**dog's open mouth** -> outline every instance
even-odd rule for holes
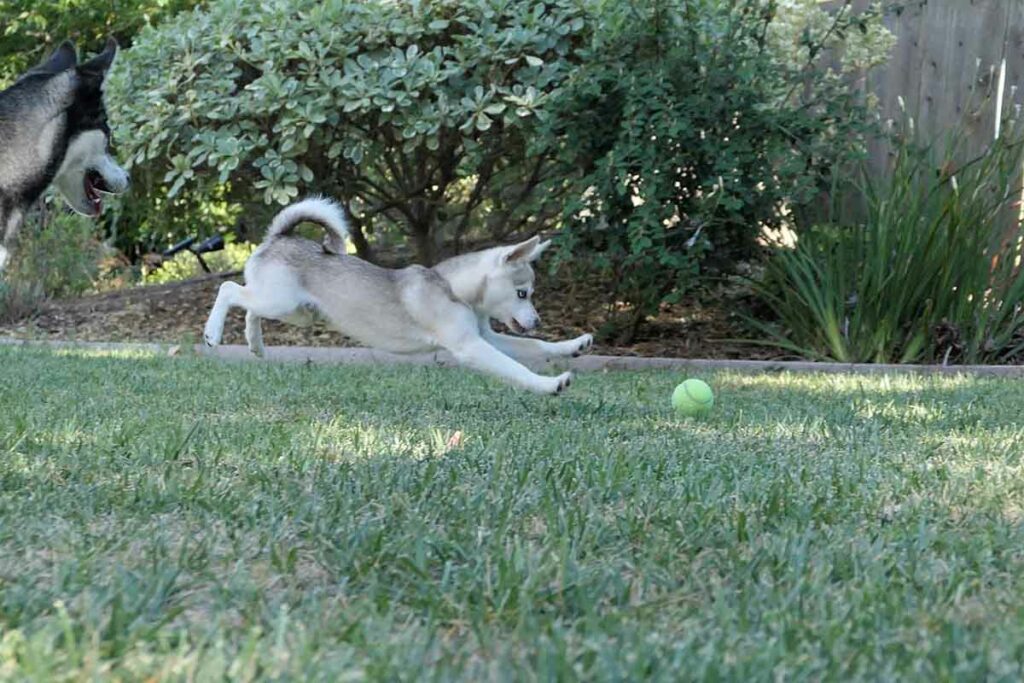
[[[523,326],[519,324],[515,318],[511,318],[506,322],[506,326],[516,334],[523,334],[527,331]]]
[[[99,216],[102,210],[102,194],[111,192],[102,175],[98,172],[94,170],[90,170],[85,174],[84,181],[84,189],[86,198],[91,208],[94,216]]]

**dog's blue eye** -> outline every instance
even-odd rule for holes
[[[519,289],[518,288],[517,293],[519,299],[526,299],[528,296],[528,291],[524,289]]]

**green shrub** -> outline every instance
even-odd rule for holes
[[[180,196],[170,198],[166,197],[166,185],[156,181],[151,175],[141,172],[133,172],[132,190],[110,202],[108,235],[111,242],[135,262],[149,253],[161,251],[187,237],[205,238],[218,233],[230,238],[237,233],[259,235],[265,229],[269,214],[256,211],[243,212],[243,207],[229,198],[229,186],[212,185],[205,193],[192,195],[187,199]]]
[[[0,319],[12,320],[26,316],[35,310],[46,298],[76,296],[95,288],[102,281],[109,281],[127,266],[117,254],[96,239],[94,223],[87,218],[64,211],[62,206],[58,211],[44,210],[25,225],[11,251],[12,255],[2,274],[0,285]]]
[[[123,47],[129,45],[136,32],[144,25],[155,23],[182,10],[196,6],[203,0],[119,0],[115,2],[98,2],[94,0],[69,0],[51,1],[29,0],[0,0],[0,88],[10,82],[18,75],[41,60],[63,40],[70,39],[78,43],[81,50],[97,49],[102,46],[108,36],[115,36]]]
[[[575,51],[586,23],[583,0],[508,2],[501,0],[441,0],[425,3],[384,0],[267,0],[257,10],[246,0],[216,0],[208,6],[143,32],[107,82],[111,120],[136,179],[137,198],[189,216],[213,188],[226,188],[227,198],[245,207],[254,224],[242,236],[254,237],[270,209],[310,192],[324,192],[353,203],[357,247],[365,253],[367,231],[398,231],[412,238],[423,262],[432,262],[437,241],[485,225],[499,234],[527,224],[545,208],[534,192],[552,172],[551,150],[530,145],[536,123],[546,115],[548,102],[575,69]]]
[[[825,14],[810,0],[684,0],[613,3],[599,0],[434,2],[269,0],[256,12],[243,0],[218,0],[146,32],[122,58],[108,85],[111,114],[136,182],[119,224],[118,245],[134,240],[155,249],[182,237],[233,228],[242,240],[258,238],[274,209],[302,194],[324,192],[350,203],[359,253],[369,254],[368,240],[412,239],[422,262],[433,262],[439,241],[477,235],[499,240],[513,231],[565,227],[563,245],[604,270],[619,288],[614,297],[631,305],[618,333],[628,337],[646,314],[687,289],[700,270],[725,271],[755,253],[759,230],[779,224],[782,206],[798,211],[828,184],[830,169],[860,152],[867,111],[836,74],[820,68],[826,49],[839,46],[851,65],[864,66],[887,49],[886,35],[873,15]]]
[[[83,293],[91,287],[99,273],[100,262],[108,252],[93,234],[93,223],[87,218],[61,210],[45,212],[40,220],[26,225],[13,251],[14,255],[7,275],[14,280],[38,282],[47,296],[71,296]]]
[[[11,322],[23,319],[35,313],[46,298],[39,283],[13,281],[9,279],[0,280],[0,322]]]
[[[754,324],[772,343],[803,357],[851,362],[999,362],[1014,359],[1024,347],[1024,270],[1020,268],[1021,247],[1017,229],[1006,229],[1019,224],[1020,170],[1024,161],[1024,126],[1010,120],[997,141],[982,155],[958,166],[952,160],[962,156],[957,132],[937,143],[923,143],[910,124],[896,139],[894,161],[889,172],[875,183],[867,172],[863,183],[847,188],[868,207],[864,225],[826,225],[800,232],[795,248],[780,248],[768,262],[764,280],[756,287],[759,297],[776,319]]]
[[[760,231],[780,225],[783,209],[798,210],[829,186],[831,170],[858,157],[873,120],[866,105],[840,77],[822,66],[820,56],[842,36],[859,36],[885,46],[876,15],[853,15],[844,9],[832,17],[803,2],[687,0],[640,0],[629,3],[607,3],[600,12],[601,29],[583,54],[585,65],[561,93],[550,134],[563,142],[564,157],[583,179],[575,198],[566,204],[563,245],[574,252],[586,251],[617,288],[615,299],[630,304],[627,314],[612,320],[615,334],[628,341],[644,317],[687,290],[700,270],[723,273],[757,254]]]
[[[186,251],[177,254],[157,268],[151,270],[144,275],[144,284],[159,284],[186,280],[203,275],[205,273],[196,256]],[[227,242],[223,250],[202,255],[211,272],[218,273],[241,270],[247,260],[258,245],[244,242]]]

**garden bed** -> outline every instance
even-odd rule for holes
[[[136,342],[192,343],[198,341],[219,285],[228,277],[241,281],[239,274],[208,276],[172,284],[138,287],[79,298],[48,302],[33,316],[0,326],[0,336],[30,339]],[[747,334],[730,314],[728,305],[690,304],[663,307],[659,315],[645,322],[632,342],[619,345],[608,339],[599,340],[595,351],[602,354],[690,358],[773,359],[781,355],[770,349],[733,341]],[[609,312],[603,302],[610,300],[607,285],[596,277],[579,279],[562,272],[552,275],[539,273],[535,302],[544,322],[538,336],[549,338],[566,337],[599,330],[606,323]],[[269,320],[264,327],[267,345],[353,346],[346,338],[319,325],[309,328],[298,328]],[[223,342],[227,344],[244,344],[244,314],[237,309],[229,315]]]

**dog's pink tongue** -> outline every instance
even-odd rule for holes
[[[102,205],[102,199],[92,181],[87,175],[84,181],[84,186],[86,197],[89,201],[92,207],[94,217],[101,215]]]

